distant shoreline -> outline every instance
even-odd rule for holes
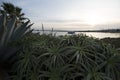
[[[104,30],[79,30],[78,31],[76,30],[71,31],[73,30],[44,30],[45,31],[60,32],[98,32],[111,33],[120,33],[120,29],[108,29]],[[42,30],[33,30],[35,31],[39,31],[37,32],[42,31],[44,31]]]

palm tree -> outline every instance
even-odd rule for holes
[[[18,23],[22,22],[22,24],[24,20],[28,18],[25,18],[24,15],[26,14],[22,13],[22,9],[19,7],[15,6],[11,3],[7,3],[3,2],[2,6],[1,4],[2,10],[0,10],[2,12],[6,12],[8,16],[8,18],[10,18],[14,15],[18,16],[17,17],[17,21]]]

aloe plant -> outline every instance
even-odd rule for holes
[[[83,80],[113,80],[103,72],[96,66],[92,65],[89,65],[81,64],[81,69],[82,67],[81,71],[82,77],[83,75]]]
[[[73,68],[72,65],[69,64],[66,64],[62,66],[56,67],[56,66],[50,66],[49,63],[45,64],[46,68],[45,70],[41,70],[39,71],[40,74],[39,77],[41,79],[41,78],[44,78],[45,80],[69,80],[70,78],[69,77],[68,74],[71,71],[73,70]],[[69,78],[69,79],[68,79]]]
[[[58,66],[64,65],[67,60],[67,55],[66,57],[63,51],[62,44],[59,42],[55,44],[55,42],[53,43],[52,41],[50,45],[46,47],[46,53],[42,53],[39,57],[39,61],[41,58],[47,59],[45,61],[46,63],[46,61],[49,62],[49,65]],[[42,62],[44,63],[44,61]],[[49,41],[49,43],[50,43],[50,42]],[[60,45],[62,46],[59,46]],[[47,56],[47,57],[46,58],[46,56]],[[59,63],[59,64],[58,65],[58,63]]]
[[[8,21],[6,17],[7,17],[6,14],[7,13],[5,13],[1,15],[0,18],[0,53],[1,51],[0,55],[2,55],[5,54],[5,55],[6,56],[10,54],[6,54],[4,52],[4,51],[3,51],[5,47],[7,47],[9,42],[11,42],[19,39],[29,31],[26,30],[30,29],[30,28],[32,25],[33,24],[27,25],[31,22],[29,21],[28,21],[23,24],[22,24],[18,27],[15,26],[16,20],[16,16],[14,16],[14,14],[12,19]],[[3,55],[1,59],[1,61],[3,57],[4,59]],[[6,51],[8,50],[4,50]]]
[[[15,24],[18,24],[16,21],[16,17],[14,14],[13,17],[10,19],[8,19],[6,14],[4,11],[0,16],[0,63],[1,67],[6,68],[6,67],[10,68],[10,66],[14,61],[16,53],[21,47],[20,45],[18,46],[14,46],[10,44],[15,44],[13,43],[19,40],[26,34],[32,31],[33,30],[29,30],[32,25],[31,23],[30,25],[30,20],[22,24],[20,24],[19,25],[17,28]]]

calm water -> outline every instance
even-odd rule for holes
[[[108,33],[96,32],[84,32],[85,35],[86,33],[86,35],[98,38],[106,38],[107,37],[116,38],[120,37],[120,33]],[[79,34],[81,33],[76,33]]]
[[[107,33],[95,32],[77,32],[74,34],[81,34],[82,33],[87,35],[87,36],[99,38],[106,38],[107,37],[116,38],[120,37],[120,33]],[[66,35],[64,34],[68,35],[67,32],[58,32],[57,35]]]
[[[116,38],[120,37],[120,33],[110,33],[96,32],[77,32],[74,34],[81,34],[82,33],[87,35],[87,36],[99,38],[104,38],[108,37],[112,38]],[[68,32],[54,32],[53,33],[57,35],[55,36],[66,35],[70,35],[66,33]],[[52,33],[47,31],[45,33],[47,34]],[[41,35],[43,32],[40,32]]]

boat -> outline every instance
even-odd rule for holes
[[[75,34],[75,31],[68,31],[68,34]]]

